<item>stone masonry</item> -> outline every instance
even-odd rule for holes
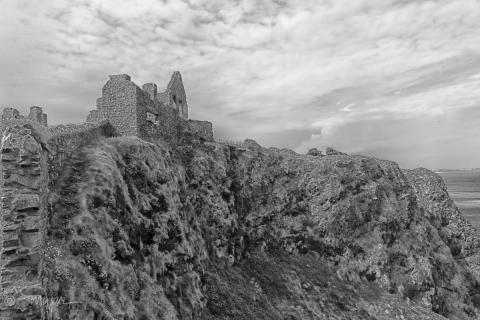
[[[101,104],[100,112],[104,118],[108,119],[119,131],[123,135],[131,136],[132,135],[136,136],[140,135],[140,129],[138,123],[138,113],[139,111],[137,106],[138,96],[141,90],[137,85],[130,80],[130,76],[122,74],[110,76],[110,78],[104,86],[102,90],[102,97],[99,101]]]
[[[45,227],[47,219],[49,189],[62,170],[71,154],[79,148],[107,137],[118,136],[116,129],[107,121],[74,125],[61,125],[49,128],[44,126],[46,117],[39,107],[33,107],[28,117],[23,116],[15,108],[6,108],[2,115],[0,125],[3,131],[0,148],[0,258],[0,319],[18,320],[23,319],[43,319],[45,296],[41,281],[43,252],[45,248]]]
[[[42,214],[46,196],[44,192],[48,181],[46,171],[41,169],[46,167],[46,155],[39,141],[32,135],[32,131],[21,126],[6,128],[3,136],[0,153],[1,193],[1,237],[0,282],[1,288],[0,319],[37,319],[39,312],[39,306],[32,304],[36,297],[41,297],[40,264],[42,248],[42,228],[45,218]]]
[[[48,126],[47,121],[47,115],[43,111],[41,107],[37,106],[32,106],[29,113],[28,117],[22,116],[17,109],[9,107],[3,109],[0,121],[0,128],[3,132],[7,126],[22,124],[29,122],[33,126],[37,128],[41,131],[45,131]]]
[[[27,117],[14,108],[5,108],[0,119],[0,129],[3,134],[0,149],[0,294],[0,319],[41,319],[44,314],[43,306],[38,303],[44,296],[41,283],[42,263],[42,253],[44,249],[45,229],[47,219],[49,189],[72,153],[79,148],[104,138],[121,135],[145,138],[161,138],[173,145],[186,141],[214,141],[211,122],[188,119],[188,104],[180,73],[175,71],[165,91],[159,92],[155,83],[148,83],[139,88],[127,74],[112,75],[102,89],[102,97],[97,99],[97,109],[90,112],[86,123],[75,125],[60,125],[48,128],[47,117],[40,106],[32,106]]]
[[[193,133],[205,141],[213,141],[212,123],[204,121],[188,120],[188,108],[187,99],[180,72],[175,70],[165,91],[159,92],[156,83],[146,83],[141,88],[134,83],[128,74],[112,75],[102,89],[102,97],[97,99],[97,109],[91,111],[87,118],[87,122],[109,121],[118,131],[121,135],[132,136],[138,136],[142,138],[156,138],[160,137],[174,144],[178,143],[183,132]]]
[[[167,91],[170,103],[174,102],[173,103],[178,111],[179,116],[184,119],[188,119],[188,108],[187,99],[182,80],[181,75],[179,71],[175,71],[173,74],[169,83],[167,86]]]

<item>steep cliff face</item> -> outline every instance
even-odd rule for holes
[[[438,213],[437,200],[421,198],[421,184],[412,183],[417,174],[413,172],[404,173],[395,163],[370,158],[338,154],[319,157],[311,155],[303,156],[283,150],[263,148],[251,141],[239,147],[212,143],[198,143],[171,148],[161,143],[154,144],[139,139],[122,137],[110,139],[77,151],[56,181],[49,199],[49,224],[43,270],[44,285],[50,298],[64,299],[48,311],[51,319],[423,319],[462,318],[475,317],[480,300],[478,284],[469,257],[474,256],[474,240],[458,239],[453,235],[459,219],[444,220]]]
[[[465,260],[467,266],[479,281],[480,277],[480,241],[476,229],[465,219],[448,194],[446,186],[441,177],[428,169],[419,168],[414,170],[404,170],[409,181],[415,190],[419,202],[425,210],[426,216],[432,224],[436,226],[442,239],[450,248],[454,256],[458,256]],[[476,299],[480,299],[479,295]]]

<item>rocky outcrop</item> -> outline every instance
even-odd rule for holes
[[[329,155],[321,157],[304,156],[272,148],[266,149],[251,141],[242,147],[200,141],[171,148],[167,145],[149,143],[139,139],[121,137],[77,150],[56,181],[49,198],[50,216],[43,276],[48,298],[65,301],[50,316],[57,319],[253,319],[322,319],[326,317],[333,319],[409,319],[476,318],[479,288],[473,269],[468,267],[467,240],[459,254],[446,234],[446,225],[439,221],[435,207],[424,203],[412,181],[395,163],[366,157]]]
[[[41,114],[32,121],[10,109],[4,112],[2,126],[8,126],[3,136],[0,155],[2,192],[1,283],[0,316],[10,319],[282,319],[445,319],[476,319],[480,313],[478,235],[453,204],[440,177],[425,169],[402,170],[393,162],[346,154],[330,150],[322,157],[315,150],[304,156],[287,149],[264,148],[252,139],[237,143],[214,143],[211,136],[202,136],[202,125],[195,131],[185,131],[183,137],[171,145],[154,138],[151,143],[135,137],[121,137],[108,121],[46,128],[41,122]]]
[[[327,147],[325,152],[327,156],[328,155],[347,155],[347,154],[336,150],[330,147]]]
[[[443,240],[449,247],[454,257],[458,257],[465,260],[468,267],[478,280],[480,280],[480,241],[477,231],[469,221],[464,217],[448,194],[447,188],[442,178],[437,174],[425,168],[419,168],[412,170],[404,170],[404,172],[415,191],[420,204],[425,211],[427,217],[436,227],[440,232],[439,233]]]
[[[323,156],[323,155],[322,151],[317,149],[318,148],[311,148],[313,149],[309,149],[307,153],[306,153],[307,155],[316,156]]]

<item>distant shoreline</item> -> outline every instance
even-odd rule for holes
[[[466,169],[462,168],[464,169],[431,169],[436,173],[442,173],[451,172],[468,171],[480,171],[480,168],[474,168]]]
[[[462,170],[461,169],[455,170],[450,170],[440,169],[444,171],[437,172],[442,178],[447,186],[448,192],[451,198],[462,213],[475,227],[480,228],[480,169]]]

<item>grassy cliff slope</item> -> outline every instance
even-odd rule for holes
[[[474,318],[479,313],[480,291],[474,270],[469,264],[467,248],[445,235],[454,221],[438,221],[433,208],[421,200],[411,181],[395,163],[365,157],[341,155],[307,156],[276,149],[265,149],[251,142],[239,147],[213,143],[188,144],[173,149],[161,142],[151,143],[135,138],[122,137],[109,139],[76,152],[58,178],[49,200],[50,218],[43,270],[43,278],[50,298],[61,297],[65,303],[49,310],[49,318],[57,319],[440,319],[444,316],[453,319]]]

